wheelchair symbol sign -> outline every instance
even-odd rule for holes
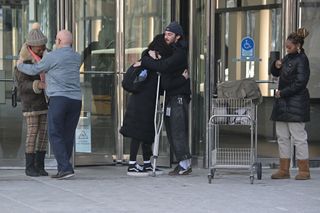
[[[255,47],[254,41],[251,37],[247,36],[248,37],[244,37],[241,42],[241,58],[253,58],[254,56],[254,45]]]

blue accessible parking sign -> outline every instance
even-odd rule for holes
[[[254,48],[255,46],[254,41],[251,37],[247,36],[248,37],[244,37],[241,42],[241,59],[244,60],[250,60],[254,59],[255,55],[254,54]]]

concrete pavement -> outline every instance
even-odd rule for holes
[[[56,180],[49,177],[39,177],[35,178],[25,176],[23,170],[0,170],[0,213],[22,213],[55,212],[59,213],[88,212],[98,213],[107,212],[123,213],[150,212],[200,213],[204,212],[217,213],[279,213],[283,212],[298,213],[320,213],[320,168],[311,169],[312,179],[307,181],[297,181],[292,178],[288,180],[271,180],[270,175],[274,170],[264,168],[262,180],[255,180],[251,186],[249,178],[249,172],[245,170],[218,170],[212,184],[208,184],[207,175],[209,170],[195,168],[190,176],[173,177],[166,175],[162,175],[155,177],[130,177],[126,175],[127,166],[102,166],[98,167],[79,167],[75,169],[76,176],[69,180]],[[297,170],[290,170],[293,178]],[[50,174],[55,174],[56,170],[48,170]],[[165,168],[165,172],[170,171]]]

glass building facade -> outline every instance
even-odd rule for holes
[[[203,167],[207,165],[208,146],[209,142],[207,124],[212,111],[211,99],[215,97],[218,83],[252,77],[258,82],[263,95],[263,102],[258,108],[258,157],[265,163],[277,162],[278,155],[274,123],[269,120],[271,112],[276,79],[272,78],[268,70],[270,51],[279,51],[281,55],[285,55],[284,42],[288,34],[300,27],[306,27],[311,33],[306,39],[304,46],[310,61],[311,75],[309,85],[311,97],[311,120],[307,127],[311,161],[317,161],[320,157],[318,126],[317,121],[320,116],[320,76],[318,47],[320,43],[320,17],[318,12],[320,1],[308,0],[255,0],[251,1],[237,0],[212,1],[208,0],[59,0],[20,0],[10,1],[0,0],[0,168],[14,168],[23,167],[26,131],[26,125],[22,115],[20,102],[14,109],[11,105],[11,91],[13,84],[12,74],[21,47],[33,22],[40,22],[43,33],[48,37],[47,48],[54,49],[55,34],[61,29],[68,29],[73,33],[74,39],[73,48],[81,55],[82,63],[79,73],[83,95],[82,113],[76,136],[75,165],[95,165],[124,163],[128,160],[129,142],[119,132],[129,95],[122,89],[121,84],[124,72],[131,64],[139,59],[142,52],[155,35],[162,33],[167,24],[174,20],[178,21],[183,27],[189,47],[188,56],[192,90],[189,127],[190,131],[189,143],[195,166]],[[228,146],[245,143],[250,133],[241,128],[221,128],[221,140]],[[240,61],[241,40],[248,35],[255,41],[255,61]],[[164,127],[161,137],[159,163],[163,166],[168,166],[175,161],[168,144]],[[46,164],[54,166],[55,162],[49,147]]]

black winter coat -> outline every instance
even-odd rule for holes
[[[293,54],[289,54],[284,57],[282,64],[282,68],[278,69],[275,66],[275,61],[271,67],[271,74],[277,77],[280,76],[278,89],[280,90],[280,98],[275,98],[271,119],[275,121],[292,122],[305,122],[310,121],[310,107],[309,98],[310,100],[309,92],[307,88],[307,83],[308,83],[310,74],[309,61],[303,50],[299,53]]]
[[[156,72],[151,72],[153,71],[148,70],[148,75],[144,85],[142,91],[130,95],[124,118],[122,128],[121,126],[120,133],[124,136],[133,138],[146,143],[153,143],[155,134],[154,127],[154,117],[156,96],[157,86],[157,76]]]
[[[124,136],[133,138],[141,141],[145,143],[153,143],[155,134],[154,127],[154,115],[156,98],[157,86],[157,81],[158,77],[156,68],[145,67],[142,62],[141,65],[142,68],[147,68],[148,74],[145,84],[143,87],[142,91],[132,94],[129,99],[122,127],[121,127],[120,131]],[[175,53],[170,46],[166,44],[163,34],[158,34],[149,45],[147,50],[143,52],[141,62],[145,59],[159,62],[160,61],[166,61],[166,59],[170,58],[174,55],[178,56],[179,61],[181,58],[182,63],[178,63],[174,68],[179,67],[183,67],[178,70],[184,70],[187,64],[186,52],[182,50]],[[153,50],[157,52],[161,55],[161,60],[154,60],[148,55],[148,50]],[[181,78],[177,77],[178,78],[171,79],[170,82],[179,84],[181,82]],[[185,80],[181,73],[180,75],[183,79],[183,85],[186,82],[191,82]],[[177,59],[175,56],[173,59]],[[191,89],[188,87],[189,91]]]
[[[155,60],[150,57],[143,57],[141,61],[141,65],[154,71],[158,72],[162,74],[162,81],[161,85],[163,89],[167,91],[167,96],[181,95],[185,95],[186,97],[190,97],[191,92],[190,85],[190,79],[185,79],[182,75],[183,71],[188,68],[187,50],[180,42],[172,46],[173,54],[169,57],[165,59],[161,60]]]

